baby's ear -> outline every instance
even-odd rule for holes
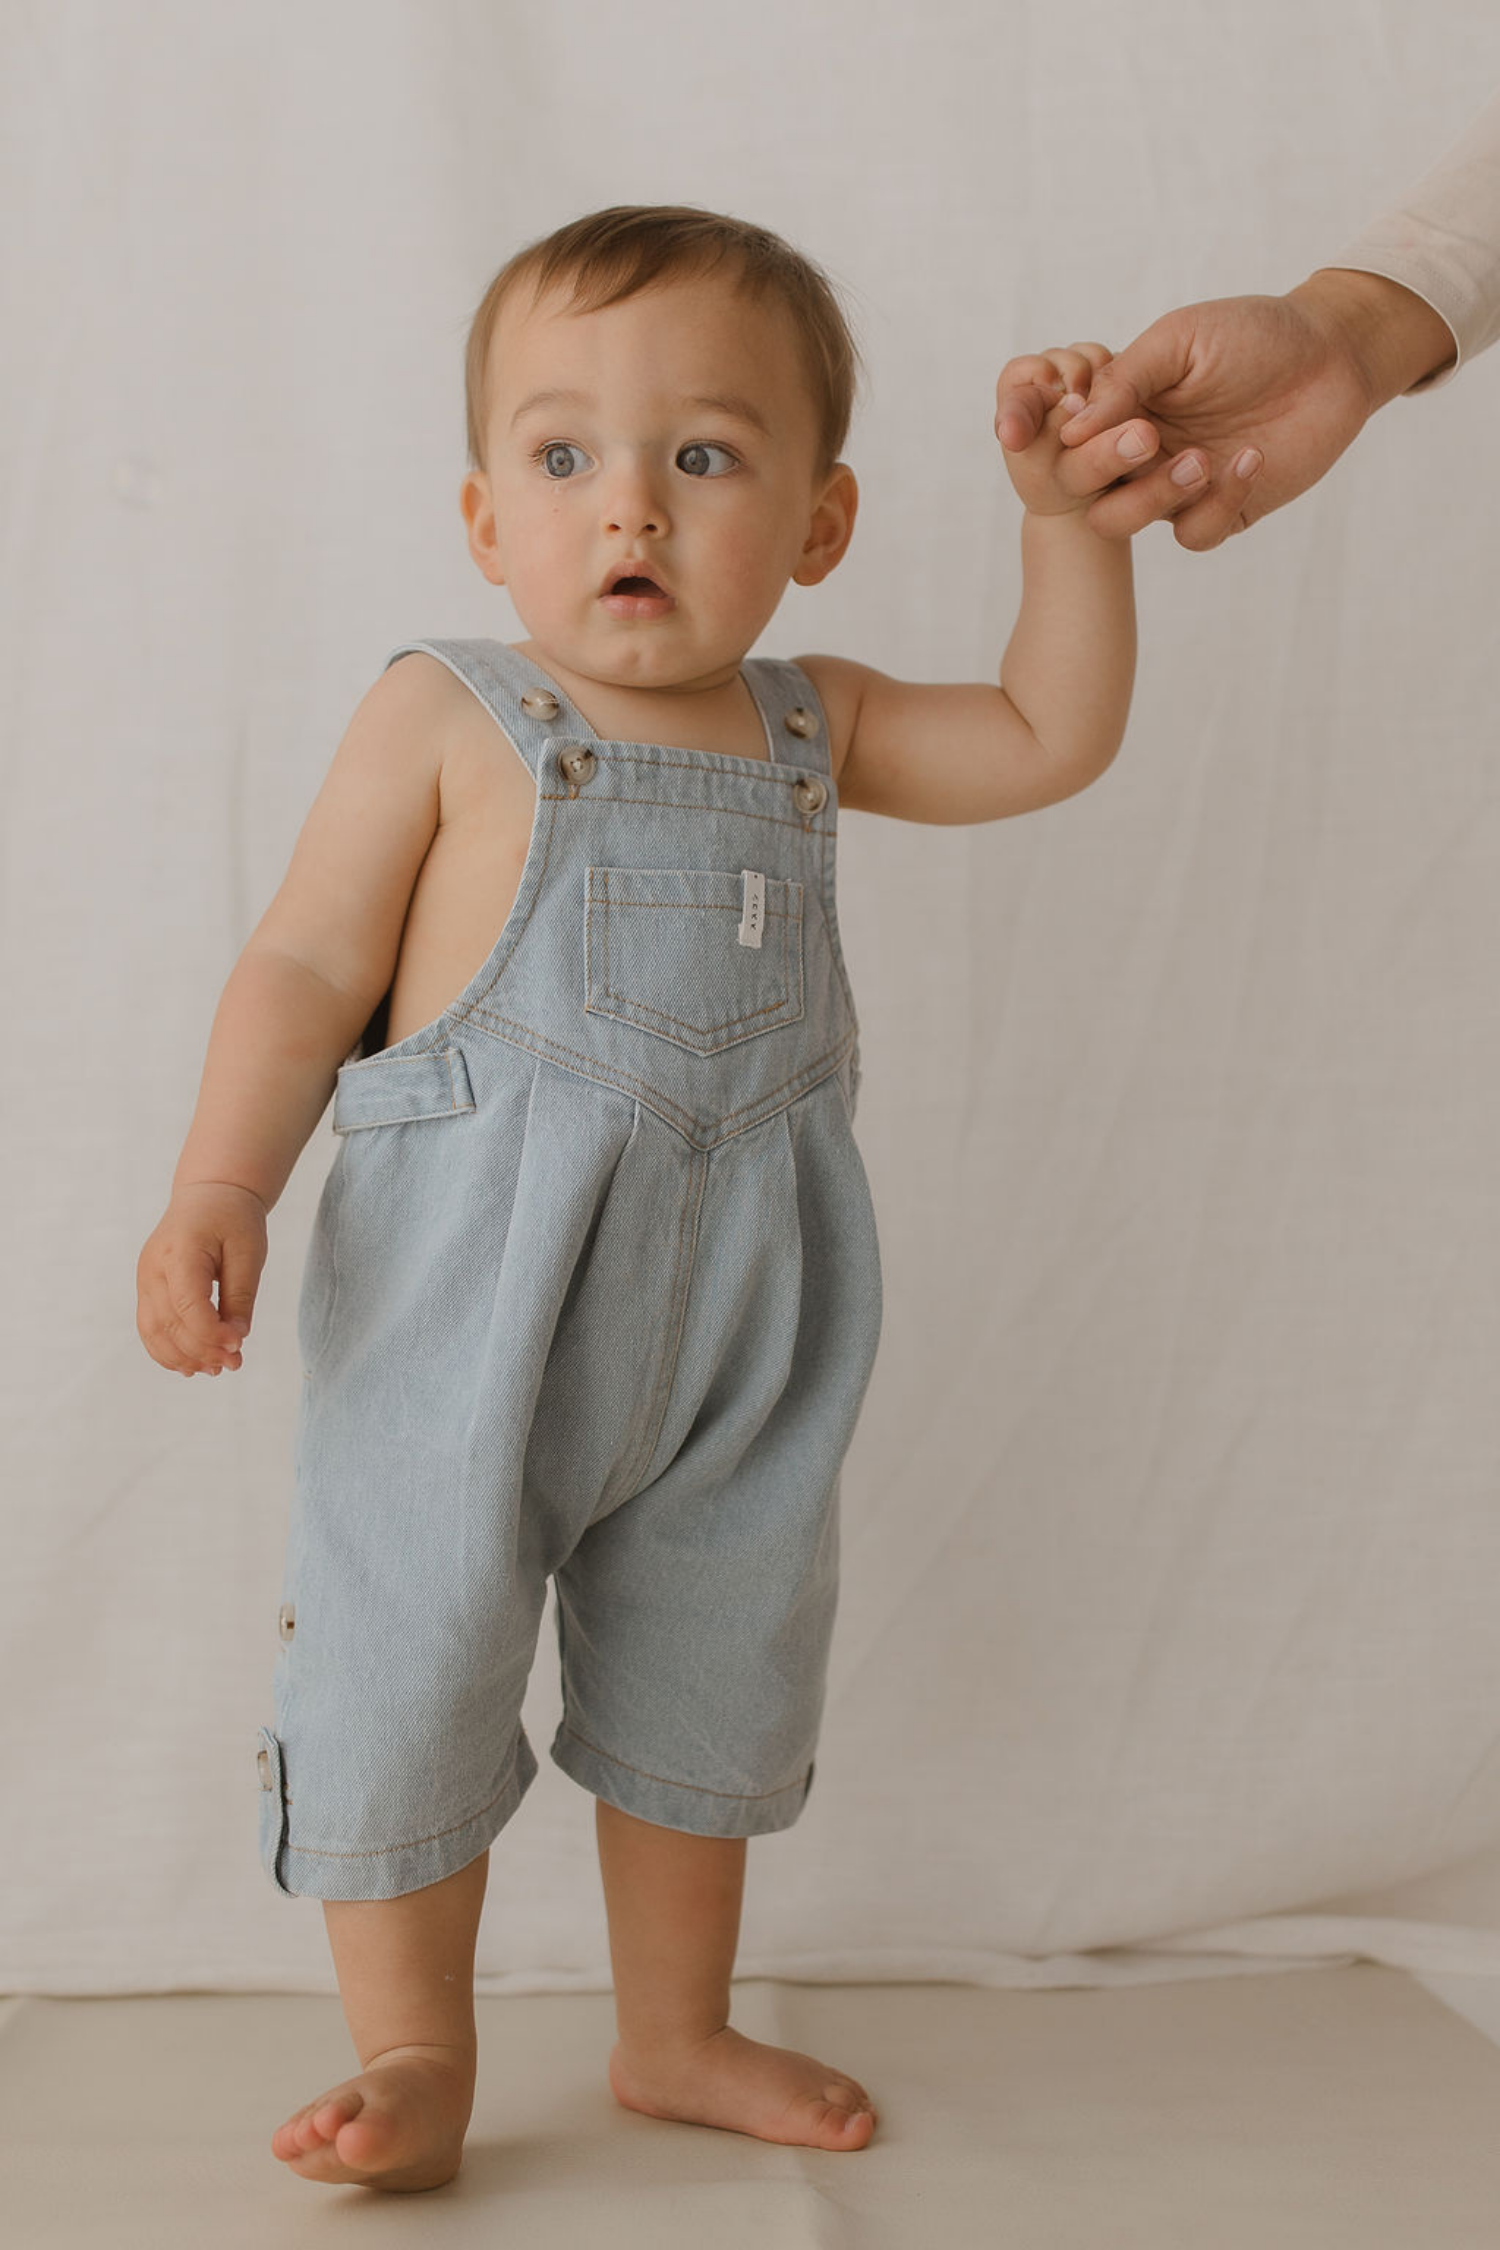
[[[793,583],[811,585],[821,582],[840,562],[851,540],[859,504],[858,482],[848,464],[836,462],[814,507],[807,540],[793,575]]]
[[[488,582],[498,585],[506,583],[498,547],[498,530],[488,478],[482,471],[469,471],[464,478],[460,492],[460,507],[466,524],[470,553]]]

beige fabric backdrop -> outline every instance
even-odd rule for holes
[[[462,547],[460,345],[483,282],[518,242],[599,203],[680,198],[729,208],[789,232],[848,286],[874,378],[849,447],[865,496],[855,549],[825,588],[790,596],[763,651],[841,651],[915,678],[994,677],[1018,599],[1018,514],[991,431],[994,376],[1012,353],[1095,335],[1116,346],[1171,303],[1295,281],[1434,160],[1500,78],[1500,20],[1480,5],[1076,0],[716,7],[326,0],[241,8],[60,1],[3,18],[4,443],[6,1454],[0,1987],[57,1991],[330,1985],[319,1909],[277,1897],[256,1862],[254,1731],[268,1713],[297,1370],[292,1314],[309,1217],[334,1144],[324,1120],[272,1219],[272,1252],[245,1372],[187,1384],[151,1364],[134,1334],[134,1260],[165,1199],[220,985],[276,883],[340,731],[392,644],[412,633],[518,633]],[[1020,823],[944,831],[849,815],[840,830],[842,926],[865,1038],[859,1132],[884,1226],[887,1314],[881,1357],[845,1479],[845,1585],[817,1783],[799,1827],[753,1849],[741,1968],[783,1976],[1093,1983],[1351,1958],[1500,1973],[1500,1296],[1496,530],[1500,362],[1486,357],[1434,395],[1394,404],[1313,495],[1209,559],[1140,541],[1141,675],[1126,748],[1085,797]],[[495,1852],[480,1964],[490,1989],[602,1986],[608,1971],[588,1798],[548,1764]],[[558,1693],[549,1613],[525,1722],[546,1743]]]

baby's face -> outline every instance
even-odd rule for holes
[[[846,468],[817,479],[817,420],[791,321],[779,306],[747,300],[723,277],[660,285],[600,310],[578,312],[555,290],[536,302],[523,290],[502,308],[492,345],[485,470],[465,478],[463,501],[474,557],[492,583],[503,583],[542,658],[585,678],[651,690],[709,688],[729,680],[770,618],[791,578],[812,584],[834,565],[852,527],[853,505],[819,507],[828,486],[852,496],[853,478]],[[613,592],[622,569],[633,582]]]

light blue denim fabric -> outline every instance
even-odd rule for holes
[[[654,1824],[722,1838],[777,1831],[797,1820],[811,1783],[837,1591],[839,1473],[871,1374],[881,1326],[881,1266],[868,1179],[851,1130],[859,1080],[857,1024],[834,913],[836,808],[825,720],[810,679],[790,663],[750,659],[743,668],[768,732],[769,761],[599,738],[544,673],[505,643],[410,641],[448,665],[482,701],[536,776],[537,808],[518,894],[489,960],[440,1018],[338,1071],[332,1121],[340,1143],[317,1209],[297,1316],[303,1371],[273,1724],[259,1733],[262,1862],[280,1890],[332,1899],[390,1898],[444,1878],[480,1854],[515,1811],[538,1768],[519,1718],[549,1577],[556,1578],[564,1714],[550,1756],[590,1792]]]

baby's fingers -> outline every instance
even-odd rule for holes
[[[1049,412],[1057,405],[1067,384],[1046,359],[1034,358],[1010,362],[997,382],[995,432],[1003,447],[1010,451],[1023,451],[1037,437]]]
[[[1086,400],[1095,373],[1111,359],[1107,346],[1090,342],[1019,357],[1007,363],[997,383],[996,435],[1008,451],[1022,451],[1038,436],[1048,415],[1058,406],[1066,392]]]
[[[264,1242],[234,1231],[223,1242],[218,1281],[217,1341],[230,1357],[232,1364],[238,1364],[239,1342],[249,1333],[265,1251]]]
[[[219,1364],[219,1318],[209,1293],[214,1274],[213,1262],[201,1252],[180,1251],[167,1257],[165,1279],[164,1333],[186,1371],[218,1372]]]
[[[138,1328],[146,1348],[159,1364],[188,1376],[196,1372],[217,1373],[227,1357],[238,1364],[237,1346],[228,1351],[211,1293],[218,1266],[212,1252],[204,1246],[169,1240],[158,1245],[148,1261],[143,1261]]]

